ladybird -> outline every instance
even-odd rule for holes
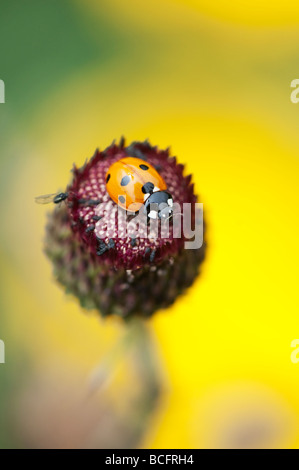
[[[158,219],[167,219],[171,217],[173,212],[173,199],[171,195],[167,190],[167,185],[162,177],[153,166],[141,159],[133,157],[126,157],[117,161],[110,166],[106,174],[106,186],[108,194],[114,202],[124,209],[134,213],[138,212],[144,204],[144,211],[149,218]]]

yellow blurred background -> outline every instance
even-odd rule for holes
[[[68,396],[74,408],[80,407],[81,393],[91,372],[124,333],[124,327],[118,319],[99,320],[97,313],[85,314],[73,298],[66,296],[53,280],[51,266],[41,250],[46,217],[44,208],[34,205],[34,196],[65,189],[73,162],[80,166],[99,146],[102,150],[115,138],[125,135],[127,142],[146,139],[162,148],[169,147],[192,176],[206,215],[208,249],[201,275],[190,290],[169,309],[157,313],[148,323],[155,347],[163,384],[162,399],[138,445],[151,448],[276,447],[299,448],[299,365],[291,362],[291,341],[299,336],[298,306],[299,106],[290,101],[291,81],[298,78],[299,2],[241,1],[152,0],[149,4],[133,0],[41,2],[28,0],[25,5],[19,0],[3,4],[0,22],[0,78],[5,81],[6,103],[0,105],[1,191],[2,218],[1,241],[2,299],[0,337],[5,342],[6,364],[0,364],[0,447],[76,446],[85,445],[84,423],[92,413],[89,408],[75,414],[61,405]],[[80,428],[82,433],[65,443],[64,434],[53,439],[57,425],[45,430],[45,423],[55,411],[60,417],[60,429]],[[117,404],[119,384],[126,372],[126,361],[120,360],[109,391]],[[138,384],[133,376],[126,386],[133,390]]]

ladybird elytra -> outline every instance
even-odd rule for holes
[[[130,211],[137,212],[147,199],[153,192],[163,191],[167,189],[167,185],[162,177],[153,166],[141,159],[133,157],[126,157],[117,161],[110,166],[105,177],[107,191],[112,200],[121,207],[127,210],[130,206]]]

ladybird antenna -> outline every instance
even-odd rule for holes
[[[183,214],[181,213],[172,213],[164,220],[166,221],[174,217],[175,216],[180,215],[178,216],[183,216]]]

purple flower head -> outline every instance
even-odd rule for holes
[[[176,162],[176,157],[169,157],[169,150],[160,150],[146,142],[134,142],[126,148],[123,138],[118,145],[114,143],[104,151],[97,150],[92,158],[81,168],[73,167],[73,179],[66,191],[68,195],[67,202],[56,208],[50,216],[46,239],[46,252],[53,261],[57,278],[68,290],[77,296],[84,307],[96,308],[104,315],[115,313],[124,317],[135,315],[148,316],[161,307],[167,307],[187,287],[191,285],[198,272],[199,266],[204,257],[205,243],[196,249],[185,249],[185,243],[188,238],[184,229],[177,233],[177,226],[181,227],[181,211],[184,204],[189,203],[193,207],[197,201],[190,175],[186,177],[183,175],[184,167]],[[106,186],[106,174],[113,163],[128,156],[135,157],[154,167],[164,180],[176,208],[173,217],[165,223],[162,219],[152,220],[141,209],[137,215],[121,209],[109,196]],[[190,227],[194,225],[196,214],[192,210]]]

